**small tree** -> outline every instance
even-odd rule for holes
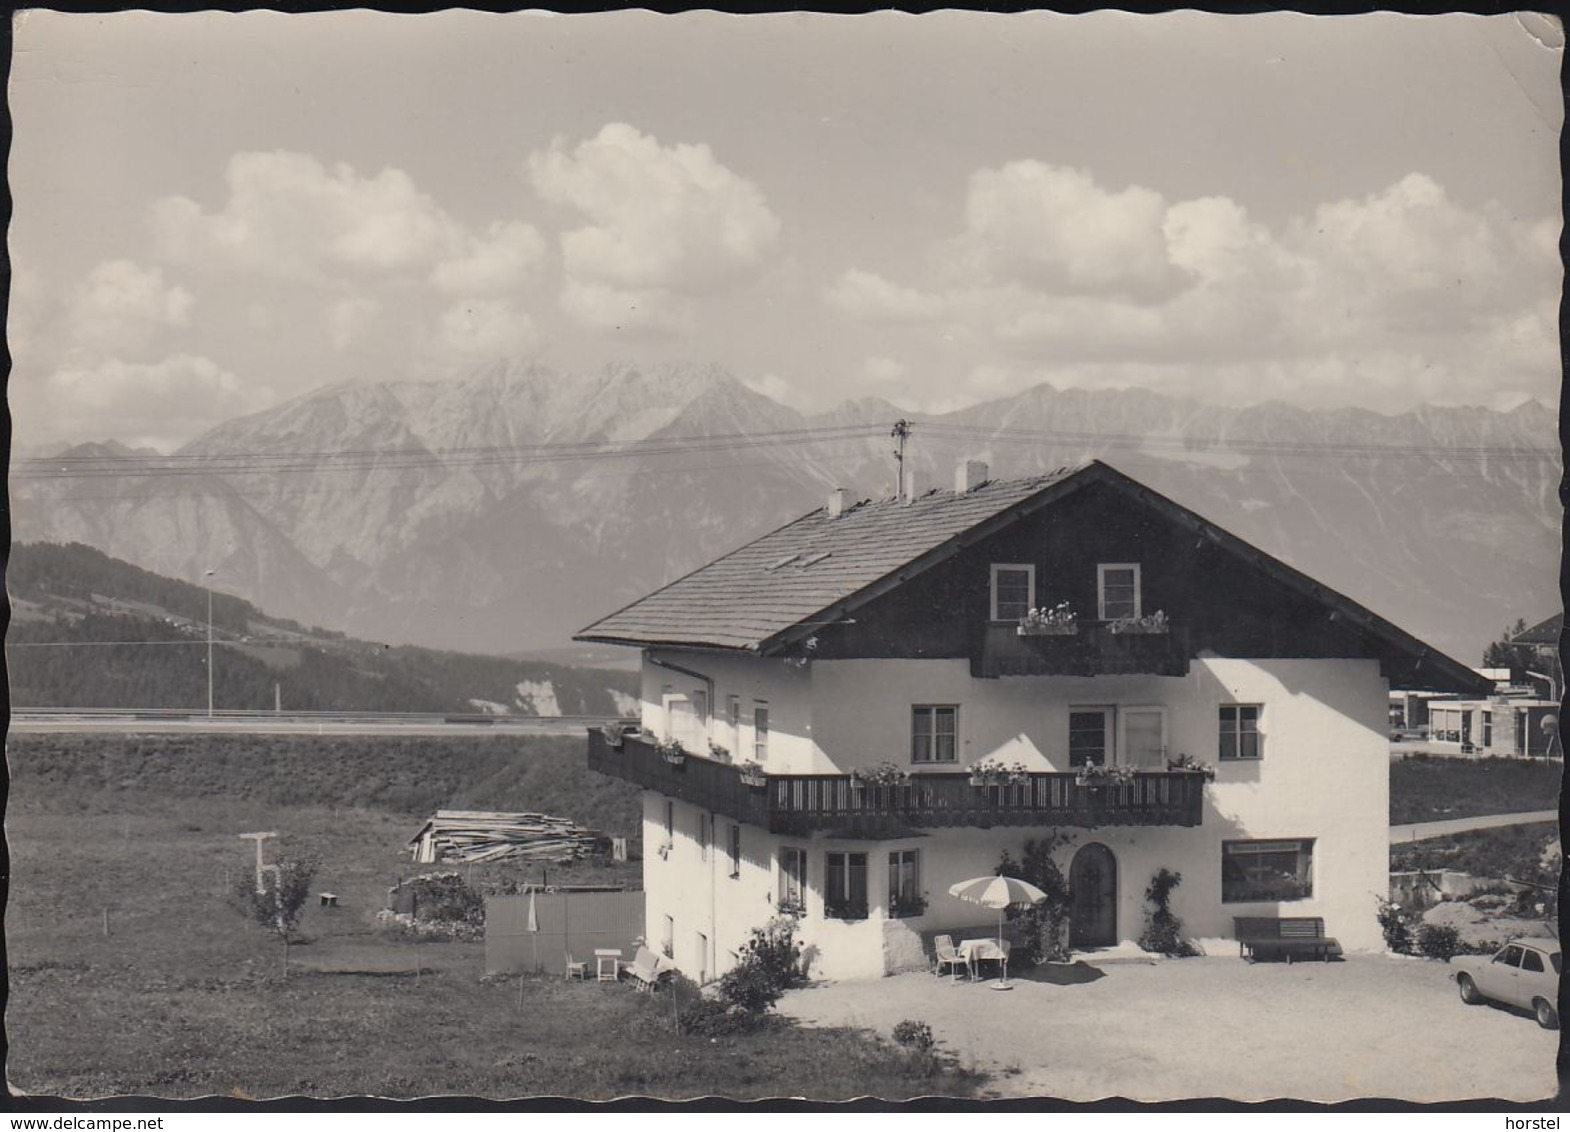
[[[1397,954],[1412,954],[1413,942],[1411,927],[1411,919],[1408,913],[1396,903],[1385,899],[1378,899],[1377,917],[1387,948]]]
[[[264,871],[262,888],[258,889],[251,875],[243,874],[236,880],[234,896],[242,910],[258,923],[272,931],[288,944],[297,926],[310,893],[314,877],[320,866],[320,858],[307,854],[281,854],[275,866]]]
[[[1490,643],[1483,654],[1482,663],[1484,667],[1510,668],[1513,679],[1533,666],[1537,661],[1536,651],[1530,646],[1512,643],[1510,638],[1526,630],[1525,621],[1519,618],[1513,627],[1507,627],[1500,640]]]
[[[1052,856],[1053,850],[1069,841],[1068,835],[1053,834],[1042,838],[1026,840],[1021,860],[1015,861],[1005,850],[996,871],[998,875],[1015,876],[1036,886],[1046,893],[1046,899],[1038,904],[1021,909],[1012,906],[1004,912],[1008,919],[1020,923],[1023,929],[1022,953],[1031,965],[1047,961],[1061,962],[1070,959],[1067,936],[1071,910],[1069,882]]]

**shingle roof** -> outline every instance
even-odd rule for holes
[[[1510,641],[1514,643],[1551,646],[1557,646],[1562,631],[1564,616],[1561,612],[1511,637]]]
[[[1082,466],[1032,478],[987,483],[966,493],[936,490],[907,503],[892,499],[860,502],[833,519],[822,507],[713,562],[593,624],[575,636],[579,640],[646,645],[665,644],[760,650],[775,636],[822,617],[839,605],[1008,511],[1085,470]]]
[[[1107,483],[1340,614],[1384,643],[1383,658],[1402,661],[1403,686],[1489,695],[1493,684],[1366,608],[1234,536],[1196,514],[1096,459],[1043,476],[987,483],[968,492],[934,491],[908,503],[895,500],[863,501],[832,519],[822,507],[687,575],[586,628],[574,639],[616,644],[745,650],[767,654],[832,622],[1018,518],[1090,483]]]

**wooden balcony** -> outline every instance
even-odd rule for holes
[[[1186,626],[1170,625],[1161,633],[1112,633],[1107,623],[1081,622],[1073,635],[1020,635],[1015,622],[991,622],[986,625],[981,654],[972,659],[972,676],[988,678],[1007,676],[1090,676],[1140,674],[1184,677],[1190,668],[1189,638]]]
[[[917,774],[898,784],[854,784],[849,775],[768,775],[762,787],[745,785],[735,766],[690,754],[679,768],[661,758],[648,736],[608,737],[601,729],[588,730],[588,764],[591,769],[778,833],[892,837],[911,830],[951,827],[990,828],[996,826],[1093,828],[1112,825],[1200,826],[1205,778],[1190,772],[1141,772],[1127,785],[1081,785],[1073,773],[1034,773],[1017,783],[972,787],[966,772]]]

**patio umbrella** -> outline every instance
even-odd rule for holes
[[[1035,886],[1023,880],[1008,876],[994,875],[975,878],[957,883],[949,887],[950,895],[975,904],[998,910],[998,947],[1003,950],[1002,928],[1005,908],[1018,904],[1036,904],[1046,899],[1047,894]],[[1007,988],[1006,979],[1000,978],[994,988]]]

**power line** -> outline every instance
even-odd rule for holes
[[[871,424],[696,436],[652,438],[624,443],[593,441],[440,449],[357,449],[332,452],[259,452],[216,454],[188,454],[144,459],[98,456],[34,458],[18,462],[11,477],[20,480],[59,480],[83,478],[105,478],[310,473],[430,468],[513,467],[544,463],[648,458],[669,455],[718,452],[871,438],[882,433],[882,426]]]

